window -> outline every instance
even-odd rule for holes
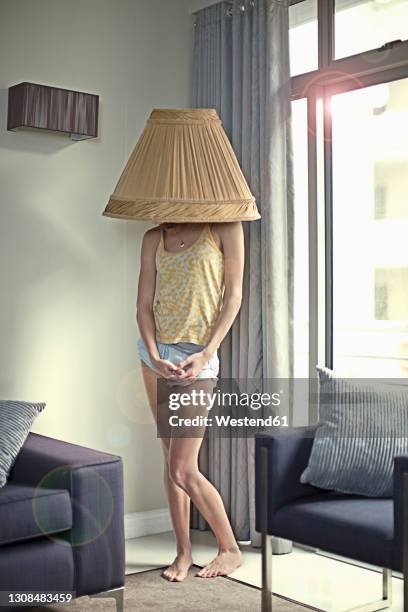
[[[408,369],[408,253],[406,242],[408,231],[407,171],[408,167],[408,88],[408,78],[392,82],[334,95],[331,100],[333,174],[333,361],[335,368],[348,376],[387,377],[402,377]],[[373,112],[379,105],[387,107],[381,114]]]
[[[314,365],[324,362],[346,376],[365,377],[408,377],[408,202],[408,9],[408,0],[329,0],[325,3],[309,0],[290,0],[290,60],[293,99],[292,103],[295,197],[295,286],[294,325],[295,377],[314,376]],[[377,52],[385,44],[397,40],[403,41]]]
[[[340,58],[380,47],[388,42],[396,40],[406,40],[408,36],[408,0],[336,0],[335,7],[335,59]]]
[[[374,215],[375,213],[375,219],[379,220],[380,219],[385,219],[387,210],[386,207],[386,199],[387,195],[386,190],[386,186],[381,184],[375,184],[375,203],[374,201],[375,208]]]
[[[317,69],[318,65],[318,53],[317,44],[318,38],[317,23],[317,0],[305,0],[291,5],[289,9],[289,20],[290,72],[291,76],[311,71]]]
[[[380,268],[375,270],[375,319],[380,320],[393,321],[402,323],[401,344],[406,347],[408,328],[407,324],[408,310],[408,264],[406,267],[394,268]]]

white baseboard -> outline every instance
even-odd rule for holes
[[[138,512],[125,515],[125,539],[130,539],[164,532],[171,531],[172,527],[169,510],[166,508],[142,512]]]

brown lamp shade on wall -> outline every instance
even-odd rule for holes
[[[92,94],[27,82],[23,82],[9,88],[8,97],[8,110],[7,129],[13,131],[19,128],[33,128],[47,130],[54,132],[63,132],[69,134],[73,140],[82,140],[98,137],[98,118],[99,96]]]
[[[156,222],[217,222],[254,220],[260,218],[254,198],[243,175],[231,145],[223,129],[216,110],[212,109],[154,109],[151,114],[144,130],[131,155],[103,213],[105,216],[135,220],[150,220]]]

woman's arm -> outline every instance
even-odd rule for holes
[[[178,365],[183,368],[190,367],[186,369],[188,373],[186,377],[193,377],[197,375],[203,366],[215,352],[231,327],[239,311],[241,305],[244,262],[244,236],[241,222],[217,223],[217,233],[220,238],[224,256],[224,289],[223,305],[211,331],[210,336],[205,347],[202,352],[192,355]]]
[[[156,275],[155,254],[160,235],[158,229],[154,228],[145,233],[143,237],[141,252],[141,264],[138,284],[137,305],[137,321],[139,328],[140,334],[150,355],[154,359],[159,358],[155,337],[155,325],[153,313],[153,304],[155,292],[156,280]]]
[[[217,224],[217,232],[221,239],[221,243],[224,254],[224,285],[225,287],[222,307],[211,331],[210,337],[203,352],[207,358],[210,358],[215,352],[227,334],[233,323],[240,309],[242,298],[242,292],[244,261],[244,241],[243,230],[241,222],[233,222],[227,223]]]
[[[160,229],[154,228],[145,233],[143,238],[141,252],[141,265],[138,285],[137,306],[137,322],[141,336],[149,353],[152,363],[158,372],[167,378],[173,373],[179,372],[179,368],[167,360],[161,360],[159,354],[156,342],[156,331],[153,310],[153,306],[156,283],[156,270],[155,257],[156,251],[160,237]]]

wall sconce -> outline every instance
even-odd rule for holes
[[[8,100],[8,112],[7,129],[11,131],[26,127],[66,133],[70,134],[72,140],[82,140],[98,137],[98,117],[99,97],[98,95],[26,82],[9,87]]]

